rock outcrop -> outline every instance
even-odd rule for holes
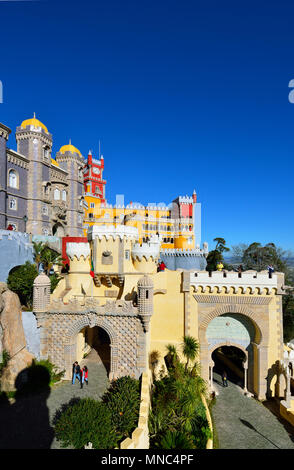
[[[5,350],[9,353],[10,359],[7,366],[4,370],[1,380],[1,389],[7,391],[15,390],[15,380],[20,371],[24,369],[31,364],[34,356],[26,350],[26,341],[22,323],[22,315],[21,306],[18,295],[8,289],[7,285],[4,283],[0,283],[0,353]]]

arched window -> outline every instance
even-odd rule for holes
[[[15,170],[10,170],[9,173],[9,186],[12,188],[17,188],[18,186],[18,178],[17,174]]]
[[[62,200],[65,201],[66,201],[67,195],[66,196],[66,192],[64,189],[62,192]]]
[[[11,198],[9,201],[9,208],[12,210],[17,210],[17,202],[15,198]]]
[[[56,188],[54,191],[54,200],[60,200],[60,190]]]

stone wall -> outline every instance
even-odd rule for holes
[[[77,349],[77,335],[84,328],[97,326],[105,330],[110,339],[111,359],[109,379],[117,377],[128,375],[138,378],[146,367],[146,337],[137,310],[124,302],[121,307],[117,302],[108,301],[105,306],[96,308],[83,307],[77,302],[71,302],[67,305],[62,305],[61,308],[50,306],[47,313],[36,313],[37,320],[40,331],[40,357],[49,359],[61,370],[67,371],[63,379],[71,379],[72,365],[76,359]]]
[[[151,403],[151,392],[152,378],[150,370],[142,374],[141,395],[141,402],[140,406],[138,424],[137,428],[133,432],[131,438],[127,438],[120,444],[120,449],[149,449],[149,432],[148,423],[149,411]]]
[[[33,248],[28,233],[15,232],[15,231],[0,230],[0,252],[4,254],[5,252],[5,258],[1,261],[0,266],[0,282],[6,282],[9,273],[12,268],[23,264],[27,261],[33,262]]]
[[[26,312],[22,312],[22,323],[24,331],[26,343],[26,348],[38,361],[40,358],[40,333],[37,327],[37,322],[36,317],[33,312],[29,312],[25,311]]]
[[[20,371],[21,371],[31,364],[34,356],[26,350],[26,341],[22,324],[22,315],[20,303],[18,296],[7,288],[6,283],[0,283],[0,327],[1,334],[0,338],[2,351],[6,351],[9,353],[10,359],[7,366],[4,370],[1,380],[1,389],[7,391],[15,389],[15,380]]]

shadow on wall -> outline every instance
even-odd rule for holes
[[[25,369],[19,373],[16,379],[15,384],[16,391],[15,396],[15,402],[11,405],[5,392],[0,393],[0,449],[50,449],[54,436],[54,432],[49,422],[49,411],[46,404],[47,399],[50,394],[50,386],[49,388],[50,376],[48,370],[42,366],[34,365]]]

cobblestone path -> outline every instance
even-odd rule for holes
[[[82,365],[87,365],[89,372],[89,385],[84,384],[83,389],[80,388],[80,384],[76,378],[74,386],[71,382],[67,381],[55,386],[51,391],[46,404],[48,408],[50,425],[52,426],[52,421],[57,410],[64,404],[69,402],[73,397],[82,398],[88,397],[99,400],[105,391],[109,384],[106,370],[95,350],[92,350],[88,357],[79,364]],[[50,449],[60,449],[61,447],[59,442],[54,438]]]
[[[216,403],[212,409],[212,414],[218,438],[220,449],[294,449],[294,428],[289,424],[280,420],[263,404],[252,398],[245,396],[239,386],[229,381],[226,388],[222,386],[221,375],[214,373],[214,385],[216,390],[219,394],[216,398]]]

